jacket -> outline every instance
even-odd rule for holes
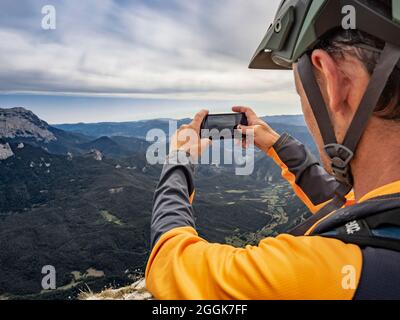
[[[239,299],[246,300],[257,299],[266,300],[279,299],[292,300],[315,299],[343,300],[358,299],[400,299],[400,277],[397,269],[400,264],[400,252],[370,247],[361,247],[324,236],[323,233],[340,220],[347,222],[387,209],[400,208],[400,180],[370,192],[356,203],[353,192],[347,195],[347,203],[340,209],[333,212],[310,228],[304,235],[296,237],[286,234],[264,239],[256,246],[248,246],[242,249],[226,245],[210,243],[198,236],[195,225],[194,212],[192,205],[194,198],[194,167],[189,163],[169,163],[164,166],[158,186],[155,193],[151,229],[152,252],[146,268],[146,281],[147,287],[157,299],[183,299],[200,300]],[[326,172],[315,157],[298,141],[285,133],[269,151],[269,155],[281,168],[283,177],[289,182],[297,196],[302,200],[312,213],[316,212],[331,200],[338,185],[335,179]]]

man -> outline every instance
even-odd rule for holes
[[[153,249],[146,271],[147,288],[159,299],[400,299],[400,293],[400,218],[400,62],[400,6],[398,0],[340,0],[310,1],[291,0],[282,2],[275,20],[249,66],[258,69],[293,69],[297,88],[307,124],[318,146],[325,170],[301,143],[286,134],[279,136],[249,108],[235,107],[234,112],[246,112],[250,126],[239,128],[244,133],[253,133],[256,145],[276,161],[296,193],[315,215],[289,234],[262,240],[257,247],[235,248],[225,245],[211,244],[198,236],[195,229],[193,208],[194,182],[191,160],[199,156],[209,143],[198,137],[201,123],[208,111],[198,113],[191,124],[180,129],[172,140],[170,159],[179,158],[180,162],[166,164],[155,196],[152,224],[152,241]],[[357,16],[357,30],[343,30],[343,7],[355,9]],[[188,130],[195,130],[197,139],[188,143],[184,139]]]

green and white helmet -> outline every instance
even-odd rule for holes
[[[252,59],[249,68],[254,69],[290,69],[295,62],[307,52],[315,47],[327,34],[336,29],[341,28],[344,16],[344,9],[352,5],[356,14],[356,29],[364,32],[393,45],[400,46],[400,0],[392,0],[392,16],[388,16],[380,11],[376,10],[376,5],[381,0],[282,0],[274,21],[270,26],[265,36]]]

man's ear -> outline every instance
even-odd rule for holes
[[[326,101],[331,112],[335,114],[338,112],[343,113],[347,110],[342,110],[345,106],[345,102],[347,95],[348,86],[345,78],[343,74],[338,67],[336,62],[327,52],[323,50],[318,49],[313,51],[311,58],[314,66],[317,70],[322,81],[321,81],[320,85],[326,87],[321,89],[325,97]]]

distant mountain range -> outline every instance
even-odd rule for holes
[[[168,124],[166,119],[125,123],[61,125],[54,127],[24,108],[0,109],[0,298],[63,298],[74,297],[88,285],[94,292],[108,285],[117,286],[132,282],[138,273],[143,272],[149,252],[149,229],[153,193],[159,177],[161,166],[149,166],[144,155],[149,145],[144,139],[148,130]],[[288,184],[281,179],[279,168],[261,152],[257,152],[254,173],[250,176],[240,177],[233,174],[234,166],[201,166],[197,169],[196,178],[197,195],[195,203],[197,222],[200,234],[210,241],[228,243],[238,246],[257,242],[262,237],[283,232],[303,219],[308,212],[292,193]],[[306,127],[301,124],[302,119],[297,116],[281,116],[266,119],[278,132],[287,131],[313,147],[313,143]],[[41,267],[48,264],[56,266],[58,290],[45,293],[41,291]],[[190,119],[182,119],[179,123],[187,123]]]
[[[64,124],[54,125],[54,127],[65,131],[83,134],[89,136],[95,137],[108,136],[122,136],[135,137],[145,139],[146,133],[150,130],[155,128],[163,130],[164,132],[168,132],[170,120],[177,121],[179,126],[190,122],[190,119],[182,119],[178,120],[168,119],[156,119],[152,120],[148,120],[132,122],[118,122],[92,123]],[[268,116],[261,118],[269,124],[285,124],[291,126],[298,126],[305,127],[304,117],[301,115],[284,115],[280,116]]]

